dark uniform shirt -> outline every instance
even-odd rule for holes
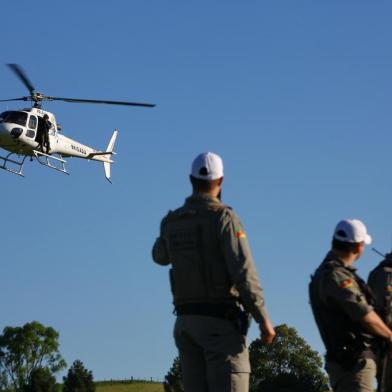
[[[322,338],[327,350],[327,357],[334,358],[340,355],[342,351],[349,350],[358,352],[366,350],[370,345],[373,337],[365,331],[360,322],[364,316],[373,310],[371,294],[369,289],[360,277],[356,273],[356,269],[351,266],[345,265],[343,261],[339,259],[335,253],[331,250],[313,276],[309,287],[310,301],[315,318],[317,324]]]
[[[368,284],[372,290],[375,300],[375,309],[376,311],[387,325],[390,329],[392,326],[392,254],[387,254],[385,259],[374,269],[370,273],[368,279]],[[391,357],[387,354],[388,349],[387,345],[380,339],[378,343],[375,347],[379,355],[378,360],[378,372],[377,376],[378,384],[378,390],[383,391],[392,391],[392,364]]]
[[[187,198],[185,204],[175,211],[170,211],[161,223],[160,235],[155,242],[153,249],[153,258],[156,263],[163,265],[173,264],[170,272],[172,289],[175,305],[202,303],[233,303],[240,302],[259,324],[266,319],[267,315],[264,305],[263,292],[257,274],[244,229],[236,214],[228,207],[222,204],[219,199],[203,194],[197,194]]]
[[[369,274],[368,284],[371,288],[374,295],[375,301],[375,308],[377,312],[384,321],[390,327],[392,327],[392,254],[388,254],[384,260]]]

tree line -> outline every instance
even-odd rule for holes
[[[69,369],[67,375],[63,377],[63,386],[56,384],[55,374],[67,367],[67,366],[59,351],[59,333],[51,327],[46,327],[37,321],[33,321],[20,327],[5,327],[0,338],[0,391],[28,392],[81,392],[96,392],[92,372],[87,370],[80,360],[75,360]]]
[[[59,333],[51,327],[46,327],[38,322],[34,321],[19,327],[5,327],[0,338],[0,392],[95,392],[95,386],[92,372],[87,370],[80,360],[75,360],[64,377],[62,385],[57,384],[55,375],[68,366],[59,351]],[[250,392],[256,392],[325,392],[329,390],[327,378],[322,369],[322,360],[317,352],[312,350],[310,346],[300,337],[295,329],[284,324],[276,327],[276,337],[272,345],[263,345],[260,339],[254,340],[249,347],[249,352],[252,371],[250,381]],[[164,386],[165,392],[183,392],[180,361],[177,356],[174,361],[164,380]]]

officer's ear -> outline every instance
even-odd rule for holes
[[[224,178],[225,177],[221,177],[218,182],[218,185],[221,186],[222,186],[222,185]]]
[[[361,255],[363,252],[365,247],[365,243],[363,242],[359,242],[361,243],[355,243],[354,250],[354,254]]]

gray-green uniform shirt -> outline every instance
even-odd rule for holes
[[[371,288],[373,292],[375,300],[375,306],[376,310],[383,320],[391,327],[392,325],[392,302],[391,298],[392,294],[392,254],[388,254],[385,260],[380,263],[369,275],[368,284]]]
[[[392,326],[392,254],[387,254],[385,259],[374,269],[370,272],[368,279],[368,284],[371,288],[375,299],[375,307],[377,312],[387,325],[391,328]],[[380,344],[376,347],[379,355],[378,360],[378,372],[377,377],[378,381],[383,387],[384,391],[392,391],[392,362],[390,357],[385,351],[385,345]]]
[[[172,264],[171,275],[171,282],[175,306],[190,303],[231,303],[240,302],[258,323],[262,323],[268,317],[264,304],[263,292],[258,278],[245,231],[239,219],[232,209],[222,204],[219,199],[203,194],[196,194],[186,199],[185,204],[175,211],[170,211],[161,223],[160,235],[155,242],[153,249],[153,258],[156,263],[163,265]]]
[[[364,341],[371,339],[371,336],[365,331],[359,321],[373,309],[366,291],[366,285],[359,277],[356,273],[356,269],[351,266],[346,265],[331,251],[327,255],[323,262],[317,270],[312,278],[310,286],[310,300],[315,318],[322,338],[327,349],[327,353],[333,356],[345,347],[356,343],[363,340]]]
[[[366,285],[356,273],[356,269],[351,266],[345,265],[333,251],[330,251],[312,278],[309,288],[311,306],[322,338],[327,350],[326,363],[326,369],[334,392],[372,392],[376,370],[374,355],[370,349],[373,337],[365,331],[360,321],[368,313],[373,310],[371,294]]]

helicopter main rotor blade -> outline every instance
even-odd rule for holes
[[[18,64],[7,64],[10,68],[17,76],[23,83],[26,86],[30,93],[31,94],[33,95],[35,89],[34,87],[25,73],[22,69]]]
[[[30,97],[20,97],[22,98],[6,99],[0,100],[0,102],[15,101],[28,101]]]
[[[48,100],[53,100],[69,102],[78,103],[85,103],[104,104],[119,105],[132,106],[151,107],[155,107],[155,104],[139,103],[135,102],[115,101],[103,100],[81,99],[70,98],[52,97],[48,97],[47,96]]]

